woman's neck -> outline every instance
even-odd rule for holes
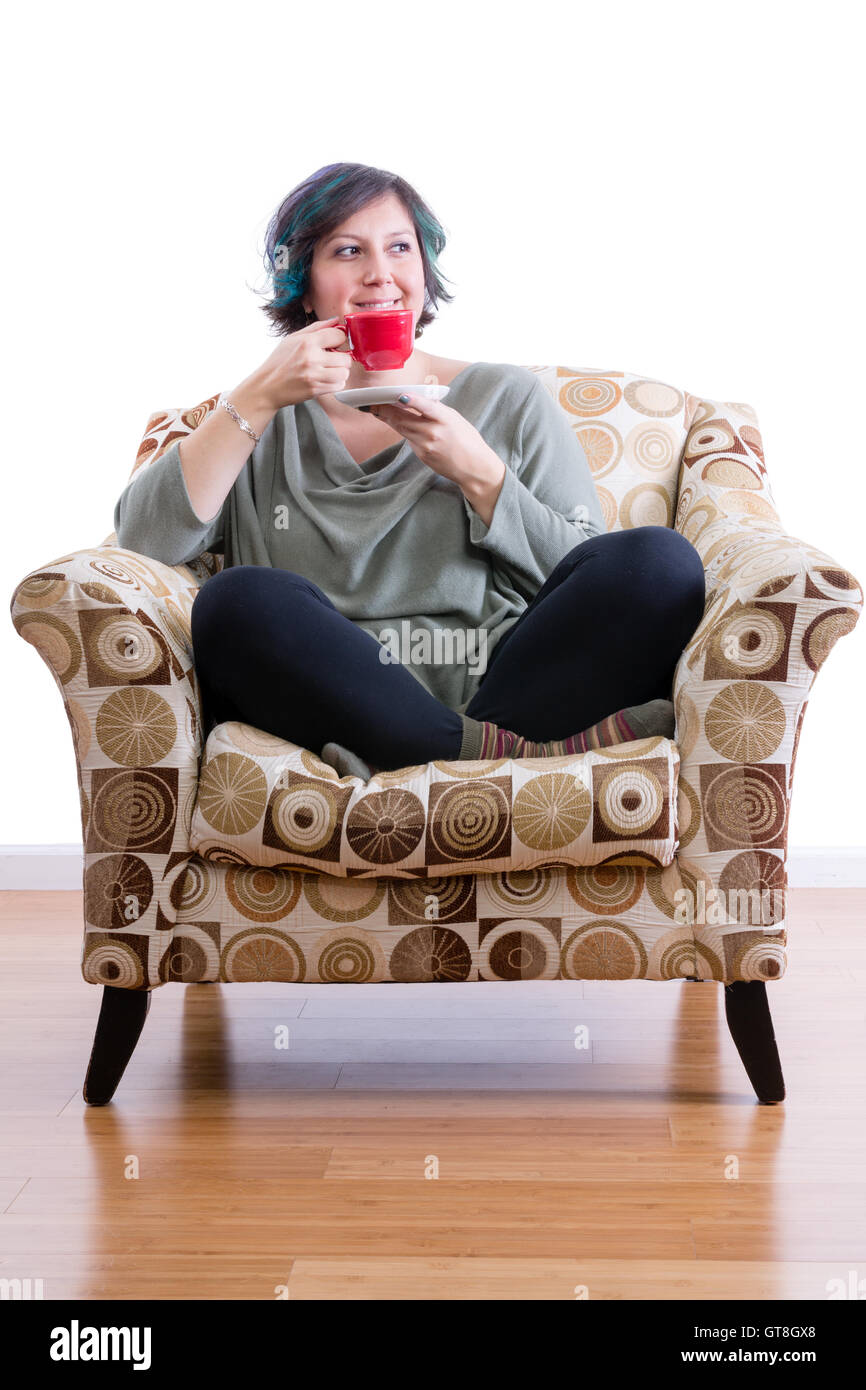
[[[414,384],[421,384],[430,370],[431,355],[416,348],[407,360],[402,368],[382,371],[369,371],[360,363],[352,360],[348,379],[343,389],[358,389],[368,386]]]
[[[388,371],[370,372],[360,363],[352,361],[348,378],[341,390],[351,390],[379,386],[418,385],[422,384],[427,376],[432,374],[432,358],[430,354],[416,349],[401,369]],[[324,408],[334,414],[356,414],[355,408],[338,401],[332,392],[317,398]]]

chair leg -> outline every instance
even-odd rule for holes
[[[140,1036],[151,1001],[152,991],[133,990],[105,985],[93,1045],[83,1088],[83,1098],[88,1105],[103,1105],[111,1101]]]
[[[730,1032],[746,1071],[761,1104],[775,1104],[785,1099],[785,1086],[764,981],[734,981],[724,987],[726,1017]]]

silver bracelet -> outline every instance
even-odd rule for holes
[[[256,443],[260,442],[261,436],[255,432],[249,424],[237,411],[233,405],[224,394],[220,394],[219,402],[227,411],[237,423],[243,431],[247,433]]]

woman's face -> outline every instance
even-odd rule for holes
[[[316,243],[310,273],[310,289],[303,299],[304,309],[319,321],[338,315],[382,308],[414,310],[416,326],[424,307],[425,289],[422,256],[410,215],[395,195],[391,194],[368,205],[345,220],[336,231]]]

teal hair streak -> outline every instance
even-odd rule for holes
[[[301,296],[308,286],[311,253],[297,260],[293,260],[290,253],[288,266],[278,269],[272,260],[272,281],[275,292],[271,302],[277,307],[284,307]],[[317,196],[306,203],[302,201],[296,215],[283,232],[276,250],[285,247],[302,234],[304,227],[315,223],[327,202],[329,194],[347,180],[349,173],[342,171],[319,189]],[[328,169],[336,166],[330,165],[316,171],[308,182],[312,182]]]

